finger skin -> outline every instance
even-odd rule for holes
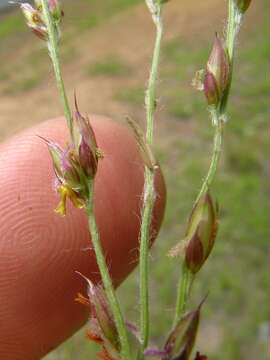
[[[83,210],[78,210],[69,205],[67,217],[61,218],[53,210],[57,205],[58,197],[53,187],[54,176],[47,148],[38,135],[60,143],[63,147],[68,140],[68,134],[63,118],[45,122],[18,135],[0,146],[0,359],[11,360],[37,360],[70,336],[84,324],[88,314],[85,308],[73,301],[78,292],[85,292],[85,283],[74,271],[78,271],[95,281],[99,280],[98,271],[88,232],[87,221]],[[100,162],[96,180],[95,197],[96,216],[104,249],[115,285],[119,284],[135,267],[138,254],[138,241],[140,222],[140,213],[143,185],[143,164],[133,136],[127,128],[103,117],[92,116],[91,121],[96,134],[98,145],[104,153],[104,159]],[[166,194],[162,175],[158,172],[156,179],[157,198],[153,218],[153,237],[158,231],[163,217]]]

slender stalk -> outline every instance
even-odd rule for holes
[[[86,210],[88,218],[89,229],[99,268],[103,284],[114,318],[117,330],[119,335],[119,339],[121,346],[121,354],[122,360],[131,360],[131,353],[125,324],[120,307],[119,303],[116,296],[111,278],[108,269],[100,240],[99,233],[95,217],[93,196],[94,192],[94,181],[89,183],[89,194],[86,206]],[[72,114],[69,105],[61,72],[56,25],[51,16],[47,0],[41,0],[45,22],[47,27],[49,40],[48,41],[48,48],[54,69],[57,87],[61,97],[64,108],[65,115],[72,139],[73,139],[72,120]]]
[[[215,129],[213,152],[211,161],[209,169],[198,195],[196,201],[196,203],[207,190],[213,182],[217,169],[218,164],[220,157],[222,146],[223,121],[220,116],[216,108],[210,111],[211,116]],[[178,287],[176,304],[174,322],[174,327],[183,315],[186,310],[186,306],[190,292],[192,283],[194,279],[194,274],[191,273],[184,263],[183,264]]]
[[[233,69],[234,52],[237,36],[241,25],[242,15],[236,7],[234,0],[228,0],[228,18],[226,36],[226,46],[230,63],[230,81],[228,87],[220,105],[210,109],[210,111],[212,122],[215,128],[214,143],[212,157],[209,169],[196,200],[196,203],[207,190],[211,186],[216,175],[218,165],[222,151],[223,133],[224,120],[226,117],[227,104],[231,88],[232,75]],[[182,316],[185,310],[189,295],[192,282],[194,280],[194,276],[183,264],[183,268],[181,272],[181,277],[179,282],[177,299],[175,313],[174,326]]]
[[[143,348],[147,347],[149,339],[149,272],[149,243],[151,227],[151,223],[153,207],[155,199],[154,177],[154,173],[147,168],[145,170],[145,180],[144,199],[144,203],[143,207],[141,228],[140,241],[140,309],[140,323],[141,333]]]
[[[156,37],[154,51],[152,60],[152,64],[151,68],[147,91],[146,92],[146,103],[147,119],[147,123],[146,140],[151,146],[153,142],[154,120],[154,114],[156,106],[156,86],[158,74],[158,70],[160,59],[161,42],[163,33],[163,28],[161,16],[161,11],[157,17],[156,28]]]
[[[223,114],[225,114],[227,109],[227,103],[231,87],[231,84],[233,69],[234,52],[236,41],[237,36],[240,28],[242,17],[237,8],[235,4],[234,0],[228,0],[228,18],[226,36],[226,46],[228,53],[230,64],[230,69],[231,77],[229,85],[225,95],[225,100],[222,101],[221,107],[214,108],[210,110],[212,121],[215,127],[215,131],[213,153],[208,173],[204,181],[201,189],[197,198],[197,200],[201,197],[210,186],[214,179],[216,173],[219,160],[222,149],[222,141],[224,118]]]
[[[181,276],[179,282],[178,290],[177,295],[177,299],[173,327],[175,327],[182,316],[185,312],[188,299],[191,288],[192,282],[194,277],[193,275],[188,269],[185,264],[186,263],[183,263]]]
[[[226,37],[226,43],[229,57],[232,62],[233,59],[235,46],[236,42],[236,38],[240,28],[242,18],[242,14],[238,10],[234,0],[229,0],[228,3],[228,19]]]
[[[230,81],[227,88],[226,92],[220,106],[220,114],[226,114],[227,105],[231,88],[233,71],[234,63],[234,54],[237,36],[239,32],[243,15],[239,11],[236,5],[234,0],[228,0],[228,16],[226,36],[226,46],[230,63]]]
[[[212,123],[214,124],[215,130],[214,141],[212,157],[209,169],[198,195],[196,201],[196,203],[207,190],[211,185],[213,181],[216,174],[219,161],[222,149],[223,131],[223,121],[221,118],[219,113],[216,109],[212,109],[211,112]]]
[[[93,245],[103,284],[114,318],[117,330],[119,335],[119,339],[121,344],[121,352],[122,360],[127,360],[131,359],[131,353],[124,319],[121,310],[120,305],[117,299],[112,282],[108,269],[105,258],[101,243],[98,229],[95,217],[94,206],[94,180],[89,185],[89,199],[87,203],[86,210],[88,217],[89,228]]]
[[[152,215],[155,199],[156,197],[154,184],[155,172],[146,167],[145,169],[144,201],[142,211],[142,219],[140,237],[140,326],[142,342],[142,347],[144,350],[147,346],[149,341],[149,281],[149,246],[151,234],[151,225]],[[157,5],[159,13],[155,14],[156,33],[156,37],[152,63],[148,85],[146,92],[146,97],[145,101],[146,105],[147,120],[146,139],[149,145],[153,145],[154,115],[156,104],[156,86],[158,74],[158,68],[160,57],[160,50],[163,30],[161,16],[161,5]]]
[[[49,40],[48,41],[48,50],[51,58],[56,80],[57,87],[61,98],[64,110],[64,113],[70,133],[73,139],[72,120],[72,114],[69,105],[67,97],[63,79],[61,71],[59,51],[58,44],[57,31],[55,23],[53,19],[49,10],[48,1],[46,0],[41,0],[44,17],[48,33]]]

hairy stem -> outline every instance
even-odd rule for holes
[[[48,50],[51,58],[56,80],[57,87],[61,98],[64,110],[64,113],[70,133],[73,139],[72,122],[72,114],[69,105],[67,97],[63,79],[61,71],[59,51],[56,25],[50,13],[48,4],[48,0],[41,0],[44,17],[46,25],[48,32]]]
[[[156,197],[154,184],[155,172],[147,167],[145,167],[145,176],[144,193],[143,197],[144,201],[142,211],[142,219],[140,237],[140,326],[142,341],[142,346],[144,350],[147,346],[149,341],[149,275],[149,249],[151,234],[151,225],[152,215],[155,199]],[[156,86],[158,74],[158,68],[160,57],[160,52],[163,29],[162,27],[161,12],[161,5],[157,5],[159,13],[155,14],[156,38],[148,86],[146,93],[146,97],[145,101],[146,105],[147,121],[146,140],[150,146],[153,144],[154,116],[156,105]]]
[[[143,207],[141,228],[140,241],[140,305],[141,309],[140,312],[140,324],[142,340],[143,348],[147,348],[149,337],[149,273],[149,258],[148,260],[149,252],[149,246],[150,238],[152,213],[155,199],[154,178],[154,173],[147,168],[145,170],[145,180],[144,199],[144,203]]]
[[[105,258],[100,240],[99,233],[95,217],[94,208],[94,201],[93,197],[94,193],[94,181],[89,182],[89,197],[86,206],[86,210],[88,218],[89,229],[96,257],[102,280],[105,291],[113,314],[121,346],[121,354],[122,360],[131,360],[131,353],[125,324],[119,303],[116,296]],[[57,30],[56,25],[50,13],[47,0],[41,0],[42,2],[43,13],[48,31],[48,48],[54,69],[57,86],[59,92],[62,100],[65,115],[72,139],[73,139],[72,116],[68,101],[62,76],[60,62],[58,45]]]
[[[131,353],[124,319],[121,310],[120,305],[117,299],[111,278],[108,269],[102,246],[96,221],[95,217],[94,208],[94,180],[89,185],[89,199],[87,203],[86,210],[88,217],[89,228],[93,245],[103,284],[114,318],[119,337],[119,339],[121,346],[121,352],[122,360],[131,360]]]

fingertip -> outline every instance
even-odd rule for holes
[[[73,301],[78,292],[84,292],[85,283],[74,271],[78,271],[98,282],[99,274],[88,231],[87,219],[83,211],[68,206],[68,215],[62,219],[52,210],[57,206],[58,196],[53,189],[54,173],[46,145],[38,136],[55,141],[64,146],[68,139],[68,131],[62,118],[48,121],[18,135],[0,146],[0,251],[1,255],[0,270],[0,358],[7,360],[34,360],[41,357],[75,332],[87,320],[87,309]],[[100,164],[96,181],[95,200],[97,220],[103,245],[115,284],[119,284],[135,267],[137,259],[138,238],[140,225],[141,196],[143,187],[143,166],[134,138],[126,128],[105,118],[90,116],[99,144],[105,155]],[[160,174],[157,178],[157,188],[160,195],[155,210],[153,226],[157,231],[162,220],[165,201],[165,189],[163,180]]]

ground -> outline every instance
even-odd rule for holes
[[[269,100],[270,96],[270,28],[267,14],[270,9],[268,0],[253,3],[238,41],[237,58],[222,160],[214,190],[221,207],[220,229],[215,251],[195,283],[192,299],[195,304],[209,291],[204,310],[198,347],[209,355],[211,360],[242,360],[257,357],[266,360],[270,358],[270,279],[269,275],[270,233],[269,219],[270,207],[270,162],[269,158],[270,146]],[[194,72],[205,65],[215,31],[223,32],[226,12],[225,1],[213,0],[197,1],[175,0],[168,3],[164,14],[165,34],[160,75],[155,147],[166,179],[168,190],[168,204],[164,224],[151,258],[151,285],[152,341],[161,344],[169,327],[175,299],[175,289],[180,270],[179,263],[164,256],[170,248],[183,237],[187,217],[209,163],[213,132],[202,94],[195,91],[190,85]],[[144,124],[144,91],[150,63],[154,32],[151,20],[142,1],[110,0],[109,1],[66,1],[62,54],[64,74],[70,99],[75,88],[77,92],[81,111],[105,114],[121,122],[127,114]],[[4,15],[0,20],[0,53],[3,60],[0,70],[0,137],[2,141],[19,130],[35,123],[61,114],[62,110],[55,89],[53,76],[44,46],[27,31],[19,13]],[[46,360],[93,359],[93,350],[82,331],[47,357]],[[134,319],[138,318],[137,275],[136,271],[118,292],[127,314]],[[131,292],[135,297],[127,297]]]

